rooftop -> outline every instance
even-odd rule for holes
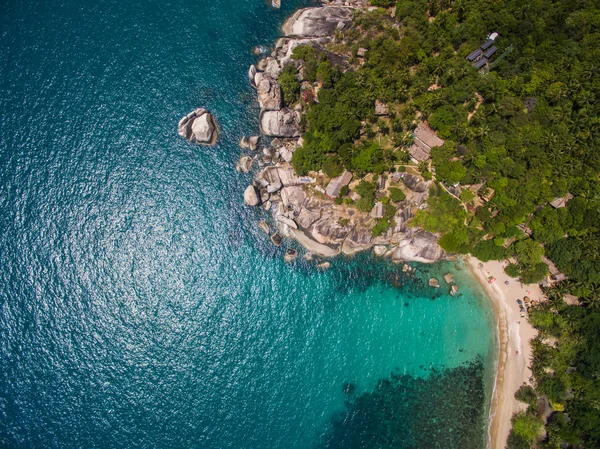
[[[420,140],[426,146],[430,149],[433,147],[442,146],[445,142],[444,140],[438,137],[436,133],[423,122],[420,122],[416,129],[414,131],[415,141]]]
[[[415,143],[408,148],[408,152],[410,153],[412,159],[413,159],[418,163],[426,160],[429,159],[430,154],[429,151],[421,146]]]
[[[342,187],[348,185],[352,178],[352,174],[345,169],[341,176],[331,179],[326,189],[326,194],[331,198],[336,198],[338,197]]]
[[[378,219],[383,218],[384,214],[384,210],[383,203],[381,202],[377,202],[370,213],[371,217]]]
[[[483,50],[485,50],[491,46],[494,42],[494,40],[489,39],[487,40],[479,47]]]
[[[573,198],[574,196],[570,193],[566,193],[568,194],[564,197],[560,198],[556,198],[552,201],[549,204],[556,209],[566,207],[567,202]]]
[[[488,61],[488,59],[484,57],[482,58],[473,64],[476,69],[479,69],[483,67]]]
[[[478,48],[467,56],[467,60],[471,61],[471,62],[475,60],[482,54],[482,50]]]
[[[496,46],[492,46],[484,53],[484,57],[489,59],[492,55],[494,55],[498,48]]]

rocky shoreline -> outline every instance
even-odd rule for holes
[[[272,53],[248,69],[248,79],[256,90],[260,107],[260,130],[263,136],[273,138],[269,144],[262,147],[259,154],[251,154],[258,149],[245,144],[250,140],[243,138],[240,146],[252,152],[242,156],[238,165],[238,171],[249,172],[255,160],[258,168],[252,183],[244,192],[245,205],[260,206],[271,213],[277,231],[271,235],[271,240],[281,242],[281,236],[294,239],[311,253],[326,258],[372,250],[377,257],[391,257],[395,263],[411,261],[430,263],[449,257],[438,245],[439,236],[421,229],[409,227],[408,223],[418,209],[425,207],[430,183],[423,180],[416,171],[388,173],[375,179],[371,176],[366,178],[379,184],[378,198],[387,195],[391,186],[404,190],[405,200],[391,204],[396,208],[392,227],[377,237],[372,236],[372,229],[381,213],[375,209],[383,207],[379,201],[371,213],[360,212],[350,205],[338,202],[327,187],[331,180],[321,172],[298,177],[291,164],[293,153],[302,144],[301,131],[301,120],[304,110],[301,102],[295,105],[286,105],[278,78],[285,65],[292,64],[298,69],[298,77],[303,91],[310,91],[316,96],[319,86],[304,79],[302,62],[291,58],[293,49],[300,45],[310,45],[320,52],[325,52],[330,60],[345,70],[350,68],[347,56],[333,53],[328,45],[336,42],[335,32],[351,26],[354,10],[370,8],[366,2],[355,1],[300,9],[283,24],[283,37],[278,40]],[[345,184],[351,189],[360,181],[355,179]],[[268,225],[261,223],[261,227],[270,234]],[[354,191],[353,199],[361,198]]]

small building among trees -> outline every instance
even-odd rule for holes
[[[435,132],[423,122],[421,121],[413,133],[414,140],[413,145],[410,146],[408,150],[412,161],[417,164],[430,158],[431,148],[441,146],[446,142],[443,139],[439,138]]]
[[[326,195],[333,199],[338,198],[340,194],[341,189],[349,184],[352,179],[352,173],[344,169],[344,172],[339,176],[335,178],[331,179],[326,189]]]
[[[550,205],[556,209],[562,208],[566,207],[567,202],[575,197],[570,193],[566,193],[568,194],[564,197],[555,198],[554,200],[549,203]]]

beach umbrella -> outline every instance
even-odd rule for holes
[[[532,300],[528,297],[530,296],[525,296],[523,299],[525,303],[528,303]]]

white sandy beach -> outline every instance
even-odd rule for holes
[[[523,383],[528,383],[531,376],[531,371],[529,367],[531,354],[530,340],[536,336],[537,331],[527,322],[527,318],[522,318],[516,300],[528,296],[533,300],[543,299],[542,292],[538,285],[523,285],[517,280],[509,277],[504,271],[505,262],[493,261],[484,263],[471,256],[467,260],[472,271],[486,291],[492,302],[498,327],[499,351],[495,384],[490,415],[488,447],[492,449],[504,449],[511,426],[511,418],[514,413],[525,409],[526,405],[521,403],[514,398],[514,394]],[[497,279],[492,285],[487,281],[490,275]],[[510,282],[507,286],[504,281]]]

